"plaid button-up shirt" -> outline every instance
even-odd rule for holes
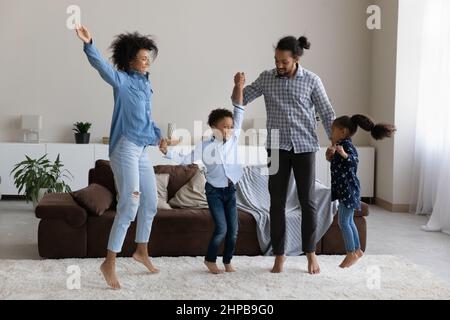
[[[267,128],[268,132],[266,148],[281,149],[289,151],[293,149],[295,153],[315,152],[319,150],[319,145],[316,133],[316,112],[318,113],[329,138],[331,137],[331,129],[332,123],[335,118],[335,113],[326,93],[325,89],[320,78],[310,71],[303,68],[299,65],[296,75],[292,78],[284,77],[278,77],[276,69],[264,72],[258,77],[256,81],[244,88],[244,106],[264,94],[267,116]],[[279,129],[279,145],[272,145],[271,138],[275,129]]]

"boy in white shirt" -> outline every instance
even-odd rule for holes
[[[211,273],[219,274],[224,272],[216,265],[217,253],[220,246],[225,239],[223,261],[226,273],[236,271],[231,262],[235,247],[238,231],[238,217],[236,201],[236,185],[243,175],[242,165],[238,161],[238,139],[241,129],[244,113],[242,105],[245,77],[242,72],[235,75],[235,84],[240,90],[240,96],[237,100],[238,104],[234,106],[234,114],[226,109],[216,109],[211,112],[208,119],[208,124],[214,132],[210,140],[199,142],[190,154],[184,155],[167,149],[167,142],[161,143],[160,150],[169,158],[181,164],[189,164],[201,159],[206,168],[206,183],[205,188],[209,209],[215,224],[215,228],[204,262]]]

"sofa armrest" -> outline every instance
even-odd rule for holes
[[[354,216],[357,217],[365,217],[369,215],[369,205],[363,202],[361,202],[361,210],[355,210]]]
[[[37,218],[44,219],[57,219],[64,220],[71,226],[76,227],[80,227],[84,225],[87,221],[88,216],[86,210],[78,205],[73,199],[71,195],[67,193],[54,193],[45,195],[43,199],[40,201],[35,210],[35,214]]]

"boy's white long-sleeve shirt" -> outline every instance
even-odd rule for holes
[[[239,181],[243,174],[243,167],[238,154],[238,142],[244,115],[244,110],[242,106],[234,105],[234,127],[233,134],[230,139],[225,142],[219,141],[213,137],[209,140],[197,143],[194,148],[190,153],[185,155],[172,149],[167,151],[166,158],[173,160],[178,163],[187,165],[201,159],[206,168],[206,180],[213,186],[217,188],[223,188],[229,186],[229,179],[234,185]]]

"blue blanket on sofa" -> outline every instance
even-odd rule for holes
[[[244,174],[237,187],[237,207],[249,213],[256,219],[258,240],[262,251],[265,255],[271,255],[272,251],[270,239],[270,218],[269,214],[270,202],[270,196],[268,190],[268,176],[263,174],[262,171],[266,170],[267,166],[263,165],[259,166],[250,166],[244,168]],[[288,193],[286,205],[286,233],[285,254],[293,256],[302,254],[301,232],[301,210],[297,194],[295,180],[292,173],[289,183]],[[329,228],[337,211],[338,201],[331,202],[331,189],[326,187],[316,180],[315,188],[316,188],[317,219],[316,242],[320,240]]]

